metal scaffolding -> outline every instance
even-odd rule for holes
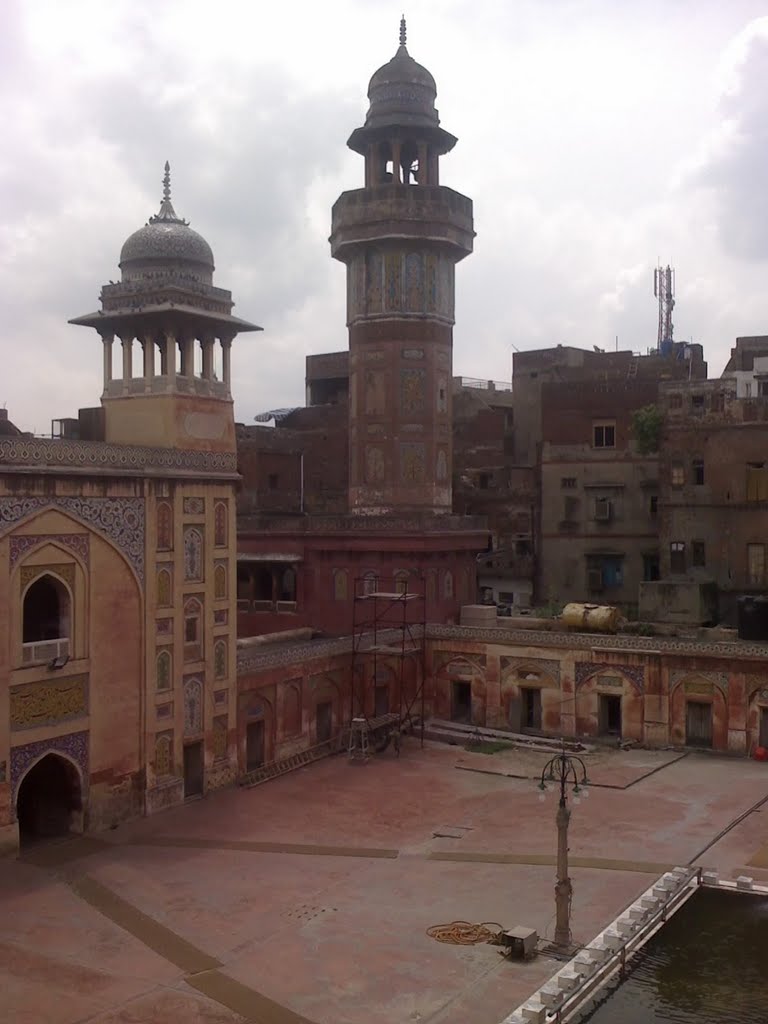
[[[423,576],[400,574],[387,578],[371,574],[355,579],[353,599],[353,652],[351,668],[349,716],[349,756],[352,761],[367,760],[368,748],[382,752],[392,740],[399,754],[401,735],[420,726],[420,739],[423,746],[425,713],[424,704],[426,603]],[[387,692],[387,707],[382,705],[377,689],[380,668],[386,668],[394,673],[394,694],[390,686]],[[414,679],[409,686],[409,673]]]

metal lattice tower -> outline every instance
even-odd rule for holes
[[[659,267],[654,270],[654,295],[658,299],[659,311],[657,347],[660,352],[665,343],[671,345],[673,338],[673,329],[672,314],[675,304],[675,271],[668,264],[666,268]]]

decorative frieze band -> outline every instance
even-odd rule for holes
[[[101,469],[106,468],[125,470],[165,469],[171,471],[199,471],[205,473],[235,473],[237,469],[236,453],[195,451],[145,446],[115,445],[102,442],[77,441],[62,439],[15,438],[0,440],[0,464],[31,466],[73,467]]]

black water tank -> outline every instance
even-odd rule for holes
[[[737,622],[739,639],[762,642],[768,642],[768,597],[762,596],[742,596],[737,599]]]

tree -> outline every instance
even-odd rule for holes
[[[660,445],[663,415],[657,404],[650,404],[637,410],[632,416],[632,433],[637,445],[640,454],[646,455],[658,452]]]

